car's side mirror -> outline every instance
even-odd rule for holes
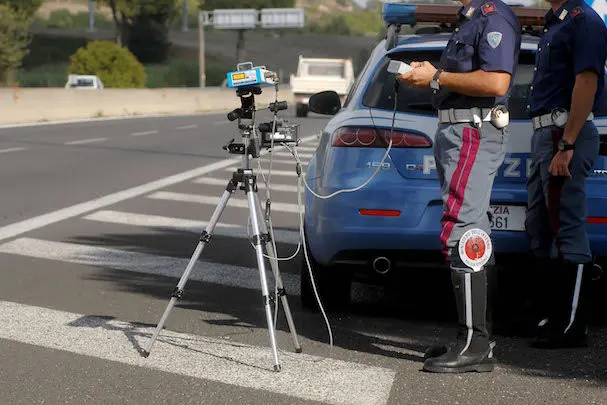
[[[335,115],[341,108],[341,100],[339,95],[334,91],[324,91],[315,94],[310,97],[309,102],[309,110],[312,112],[325,115]]]

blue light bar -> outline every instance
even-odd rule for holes
[[[392,24],[399,25],[403,25],[407,24],[411,25],[416,23],[415,13],[416,11],[416,5],[400,3],[384,3],[382,11],[382,16],[385,23],[389,25]]]

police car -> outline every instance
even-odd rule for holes
[[[355,279],[369,280],[388,279],[392,273],[404,272],[406,268],[442,262],[439,239],[442,204],[433,153],[434,134],[438,125],[437,114],[432,105],[431,90],[400,86],[395,112],[395,81],[386,68],[392,59],[406,62],[427,60],[438,67],[441,54],[449,39],[450,33],[399,35],[399,25],[415,23],[424,17],[443,23],[455,22],[457,7],[385,3],[382,16],[389,25],[388,36],[376,46],[342,106],[338,97],[330,92],[319,93],[310,101],[312,112],[334,115],[322,132],[319,145],[307,169],[307,183],[315,193],[325,196],[343,189],[355,188],[366,182],[379,167],[379,172],[367,186],[355,192],[342,193],[328,199],[318,198],[306,191],[304,226],[312,271],[322,302],[329,307],[349,301],[351,281]],[[491,201],[492,238],[498,264],[528,252],[529,243],[524,226],[527,197],[526,182],[530,166],[530,142],[533,131],[527,112],[527,96],[533,75],[538,36],[526,32],[522,38],[518,69],[509,104],[511,122],[508,152],[495,180]],[[600,154],[588,180],[588,229],[592,250],[600,259],[607,256],[607,119],[607,93],[594,121],[601,134]],[[307,267],[304,260],[301,289],[304,306],[314,307],[315,300]],[[535,15],[527,8],[515,8],[518,17],[535,25],[542,20],[545,10],[537,10]],[[392,136],[392,148],[387,159],[382,162],[387,145],[383,140]]]

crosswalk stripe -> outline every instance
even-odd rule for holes
[[[296,163],[296,161],[294,158],[289,160],[285,159],[277,159],[275,158],[272,160],[273,164],[286,164],[293,165],[293,167]],[[267,167],[269,167],[270,161],[270,157],[267,157],[262,163],[262,167],[264,168],[264,172],[267,171]],[[300,159],[302,165],[305,165],[310,161],[305,159]]]
[[[194,180],[193,182],[197,184],[211,185],[226,186],[227,181],[222,179],[213,178],[207,177],[203,177]],[[293,192],[297,192],[297,185],[276,184],[272,181],[270,185],[270,191]],[[262,181],[258,181],[258,185],[259,189],[265,190],[265,183]],[[303,186],[302,189],[303,192]]]
[[[187,266],[189,258],[179,258],[118,250],[109,248],[44,240],[32,238],[20,238],[0,246],[0,253],[4,253],[16,255],[84,265],[101,267],[132,272],[180,278]],[[189,279],[214,284],[256,290],[260,290],[260,282],[258,269],[199,260]],[[285,287],[290,295],[299,295],[299,276],[287,273],[281,273]],[[268,282],[270,288],[274,285],[273,278],[268,270]],[[254,258],[255,252],[251,246],[250,253]]]
[[[299,152],[315,152],[317,149],[317,147],[315,146],[297,146],[295,149]]]
[[[337,405],[383,405],[387,403],[396,373],[390,369],[306,354],[280,353],[282,369],[279,373],[272,371],[273,364],[269,347],[253,346],[227,340],[163,330],[149,357],[145,358],[140,355],[141,348],[147,344],[154,328],[106,317],[74,313],[0,300],[0,338],[46,348],[67,352],[158,371],[285,395],[301,399]]]
[[[293,155],[289,152],[273,152],[274,157],[275,156],[288,157],[293,157]],[[308,159],[312,158],[313,154],[307,153],[299,153],[298,151],[298,155],[300,159],[304,159],[304,158]]]
[[[92,221],[153,228],[164,230],[173,230],[199,233],[206,228],[209,222],[188,219],[151,215],[133,213],[108,210],[101,210],[83,218]],[[248,238],[246,224],[241,225],[218,223],[215,228],[213,234],[217,235],[241,238]],[[279,229],[274,229],[274,238],[279,242],[297,244],[299,240],[299,232]]]
[[[163,192],[157,192],[148,196],[148,198],[162,200],[197,203],[211,205],[217,205],[221,197],[217,196],[212,197],[204,195],[188,194],[183,193],[167,192],[161,191]],[[295,213],[299,213],[298,205],[296,204],[277,202],[272,202],[272,211]],[[248,200],[231,197],[228,202],[228,207],[245,208],[249,208]]]
[[[291,170],[275,170],[273,167],[272,174],[272,175],[281,176],[297,177],[297,173],[296,173],[295,169]],[[233,172],[238,169],[235,167],[229,167],[222,170],[229,172]],[[267,175],[267,171],[264,171],[264,175]]]

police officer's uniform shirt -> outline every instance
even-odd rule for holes
[[[582,0],[569,0],[560,9],[555,12],[551,9],[546,16],[546,21],[536,55],[536,63],[533,82],[529,90],[529,102],[527,108],[532,117],[548,113],[557,108],[570,109],[573,89],[576,75],[586,70],[591,70],[598,74],[598,91],[595,100],[594,109],[598,108],[600,95],[604,86],[604,72],[607,53],[607,29],[601,17]]]
[[[516,69],[521,40],[519,23],[517,18],[507,5],[500,0],[472,0],[469,5],[460,9],[457,27],[450,39],[440,61],[440,66],[445,72],[466,73],[481,70],[489,72],[506,72],[514,76]],[[472,97],[463,95],[446,88],[442,88],[434,97],[434,107],[438,109],[482,107],[492,107],[499,104],[507,105],[510,88],[506,97]]]

